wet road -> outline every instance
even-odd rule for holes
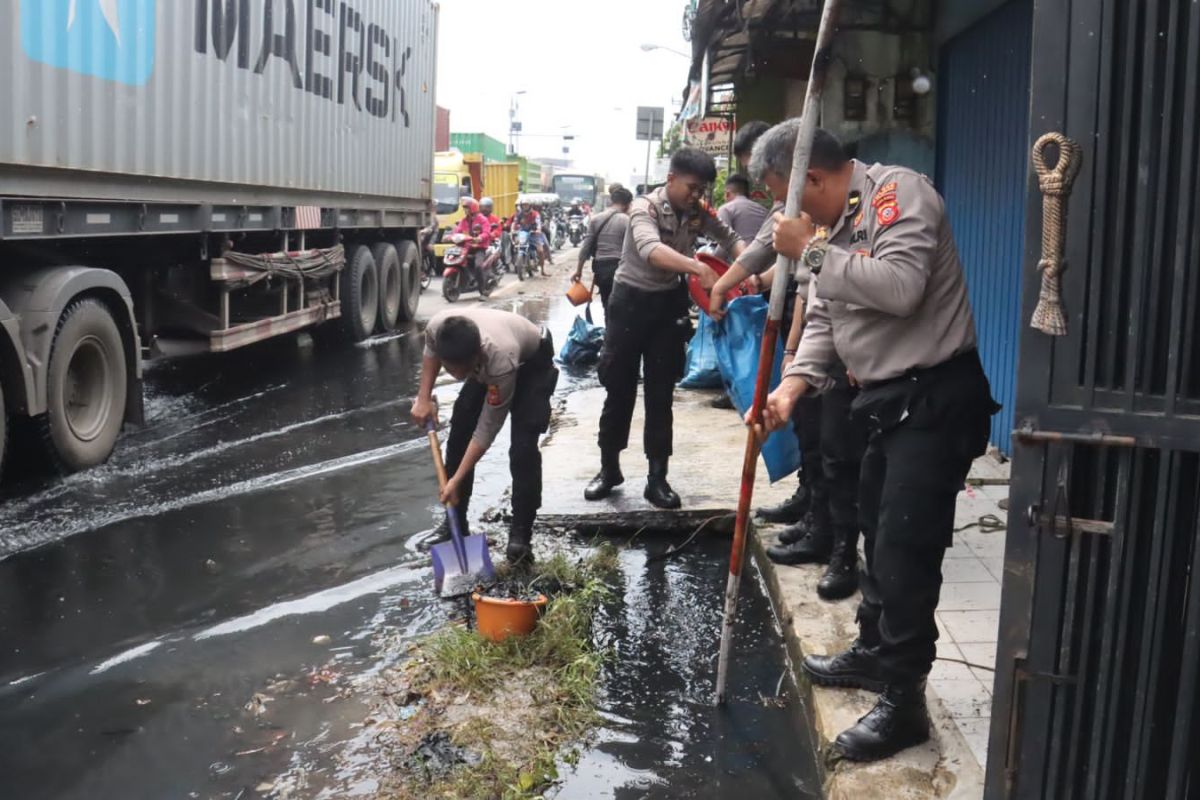
[[[127,435],[109,465],[50,485],[9,487],[0,509],[0,794],[17,798],[338,797],[372,794],[378,756],[356,731],[371,700],[360,692],[403,641],[437,628],[449,613],[432,594],[428,558],[417,549],[434,524],[435,483],[423,434],[406,420],[420,365],[420,337],[411,331],[349,348],[315,346],[305,337],[270,343],[232,355],[154,365],[147,374],[148,427]],[[607,614],[601,630],[624,654],[607,673],[605,701],[611,722],[560,797],[700,796],[721,769],[762,797],[793,797],[809,771],[790,749],[764,750],[765,737],[803,737],[794,713],[760,705],[757,692],[773,696],[783,656],[763,596],[747,604],[745,692],[722,723],[703,702],[721,585],[719,561],[697,552],[644,570],[645,551],[635,548],[625,555],[626,600]],[[559,299],[556,280],[544,296],[493,301],[546,324],[561,344],[575,311]],[[508,482],[505,433],[479,471],[476,511],[499,504]],[[587,373],[560,381],[560,393],[595,379]],[[675,608],[692,619],[686,630],[663,608]],[[653,697],[621,688],[659,686]],[[456,390],[447,384],[438,393],[446,406]]]

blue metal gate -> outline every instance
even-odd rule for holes
[[[938,65],[939,82],[937,152],[937,182],[945,200],[966,273],[980,340],[981,356],[995,396],[1005,409],[993,418],[992,442],[1008,454],[1013,426],[1020,317],[1021,278],[1029,150],[1028,146],[1032,0],[1012,0],[942,47]]]

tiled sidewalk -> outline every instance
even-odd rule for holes
[[[985,515],[992,515],[1004,523],[1008,516],[999,503],[1008,496],[1008,485],[993,482],[1008,479],[1008,467],[989,456],[979,460],[972,472],[972,479],[985,479],[990,485],[970,486],[960,494],[956,514],[955,545],[947,551],[943,569],[944,584],[937,614],[940,637],[937,647],[939,660],[934,665],[930,683],[959,728],[981,767],[986,767],[986,759],[997,643],[1005,537],[1005,530],[991,530],[978,524]],[[967,662],[978,667],[956,662]]]

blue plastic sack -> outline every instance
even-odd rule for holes
[[[688,346],[685,376],[679,384],[680,388],[695,389],[715,388],[723,386],[723,382],[713,339],[715,324],[707,314],[702,314],[698,328]]]
[[[567,338],[560,351],[558,358],[559,362],[566,365],[589,365],[597,362],[604,342],[605,328],[591,323],[581,317],[576,317]]]
[[[737,298],[729,304],[726,317],[715,328],[714,342],[721,374],[727,391],[740,413],[744,415],[753,404],[762,337],[767,317],[768,303],[761,295],[750,295]],[[797,438],[790,425],[771,434],[765,442],[761,452],[771,482],[775,482],[797,471],[800,466],[800,452]],[[776,357],[769,386],[773,389],[778,386],[781,378],[783,346],[776,346]]]

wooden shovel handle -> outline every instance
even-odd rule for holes
[[[448,481],[447,471],[444,463],[439,439],[436,430],[431,430],[428,434],[431,450],[440,488],[444,490]]]

